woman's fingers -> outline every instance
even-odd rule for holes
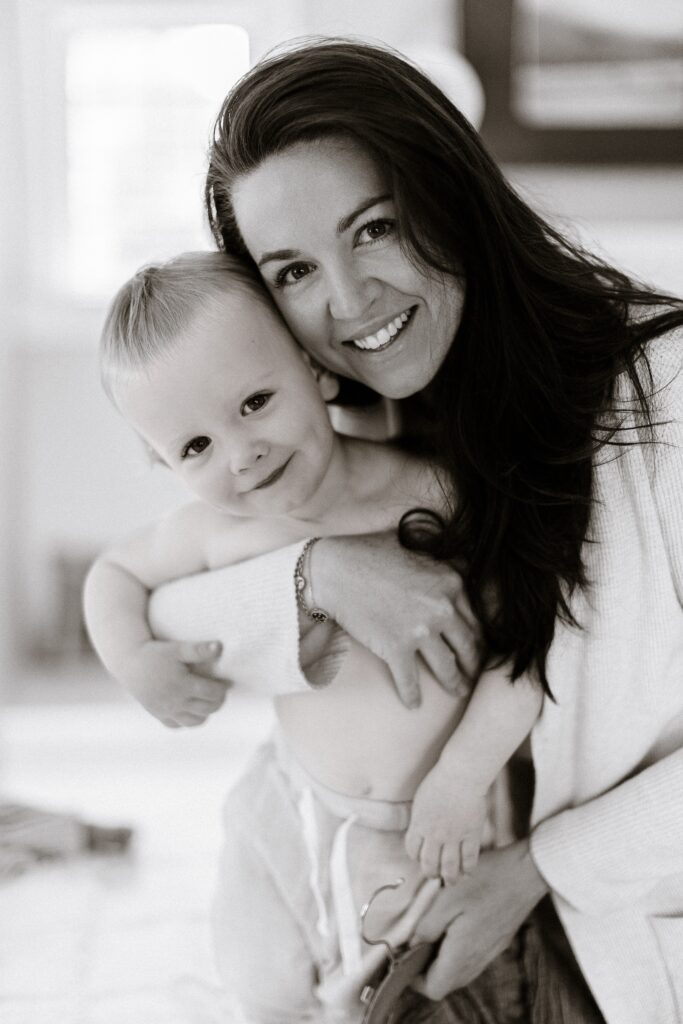
[[[457,664],[455,652],[443,636],[428,636],[420,643],[419,652],[433,675],[444,689],[449,693],[456,694],[462,683],[460,671]]]
[[[454,630],[447,634],[441,635],[428,635],[421,640],[415,651],[404,652],[389,664],[398,694],[403,704],[410,708],[417,708],[421,702],[417,654],[423,659],[432,674],[447,693],[459,696],[469,696],[473,683],[476,679],[480,656],[473,641],[469,646],[461,640],[461,634]],[[455,650],[456,643],[465,648],[465,661],[459,650]]]
[[[417,660],[414,652],[410,651],[402,654],[387,663],[393,678],[398,695],[402,703],[411,710],[421,706],[421,692],[418,680],[418,669]]]
[[[466,695],[479,671],[479,632],[459,575],[447,565],[401,547],[395,531],[383,534],[322,539],[315,546],[309,567],[317,599],[347,633],[387,663],[392,673],[400,700],[408,707],[417,707],[420,702],[418,669],[420,656],[443,688],[450,693]],[[366,585],[369,579],[373,581],[372,589]]]
[[[447,957],[452,940],[447,936],[442,942],[436,958],[423,977],[415,980],[413,986],[417,992],[434,1002],[438,1002],[445,998],[456,986],[450,968],[450,963]]]
[[[460,678],[470,684],[477,679],[481,669],[481,654],[479,637],[477,633],[466,627],[461,622],[442,630],[442,637],[453,653]]]

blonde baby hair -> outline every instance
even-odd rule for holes
[[[117,379],[143,370],[169,351],[189,327],[197,313],[210,306],[212,300],[239,290],[275,310],[261,280],[254,270],[241,261],[222,252],[196,251],[184,253],[163,263],[155,263],[144,266],[118,290],[109,308],[100,337],[100,371],[103,387],[110,399],[116,404],[114,385]]]

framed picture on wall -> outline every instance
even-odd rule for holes
[[[678,0],[621,0],[611,3],[582,0],[462,0],[464,53],[479,74],[486,96],[486,113],[481,133],[498,159],[510,162],[683,163],[683,4]]]

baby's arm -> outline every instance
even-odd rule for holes
[[[512,684],[505,668],[486,670],[476,685],[464,716],[443,749],[438,762],[423,780],[414,798],[410,824],[406,837],[406,847],[410,856],[419,860],[426,877],[442,877],[449,885],[456,881],[460,872],[468,873],[476,866],[487,807],[487,792],[498,774],[530,731],[540,712],[543,696],[541,689],[524,676]]]
[[[213,532],[213,511],[196,503],[181,508],[164,519],[141,529],[100,556],[91,569],[85,584],[84,599],[85,618],[93,645],[107,670],[130,691],[149,712],[169,726],[200,724],[224,702],[226,683],[204,678],[191,672],[220,653],[219,644],[162,642],[154,639],[147,623],[147,604],[150,591],[165,582],[208,569],[206,551]]]

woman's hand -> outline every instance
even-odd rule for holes
[[[491,961],[511,943],[518,929],[548,890],[530,855],[528,839],[523,839],[504,848],[483,852],[473,874],[461,878],[455,886],[444,888],[437,895],[433,904],[418,924],[413,944],[424,940],[435,941],[443,936],[436,958],[423,978],[413,986],[428,998],[437,1001],[442,999],[450,992],[465,986],[478,977]]]
[[[460,577],[452,569],[426,556],[408,551],[400,545],[395,533],[320,539],[312,548],[309,566],[311,588],[317,602],[353,637],[388,664],[401,699],[409,708],[419,705],[418,655],[422,657],[437,680],[449,692],[468,692],[480,669],[479,637],[477,625],[468,603]]]

